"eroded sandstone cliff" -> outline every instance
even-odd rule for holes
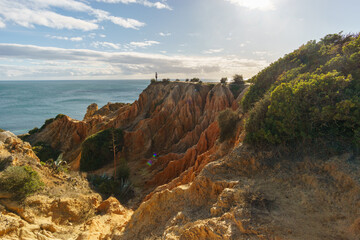
[[[112,127],[124,129],[124,145],[121,156],[126,158],[131,169],[131,178],[142,191],[149,193],[153,188],[169,182],[191,168],[199,170],[199,166],[203,166],[200,156],[214,147],[219,134],[218,126],[215,120],[219,112],[230,107],[237,109],[237,103],[227,85],[221,84],[198,84],[175,82],[177,83],[167,83],[157,82],[149,85],[133,104],[107,104],[99,110],[96,104],[90,105],[83,121],[74,120],[66,116],[59,117],[38,132],[27,138],[33,145],[39,142],[47,142],[54,148],[64,153],[64,159],[72,164],[74,170],[78,170],[81,156],[81,143],[89,136],[101,130]],[[199,171],[191,171],[192,177],[187,176],[189,182]],[[146,164],[149,160],[153,161],[150,169]],[[109,165],[107,172],[111,173]],[[157,157],[153,158],[154,153]]]

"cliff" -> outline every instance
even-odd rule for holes
[[[144,193],[148,193],[156,187],[169,182],[177,177],[190,168],[196,168],[197,171],[192,170],[192,177],[188,177],[188,182],[197,174],[203,165],[200,156],[213,148],[220,132],[215,121],[218,113],[223,110],[230,107],[237,108],[237,103],[227,85],[217,84],[167,83],[158,82],[149,85],[141,94],[138,100],[131,104],[107,104],[99,110],[95,103],[89,106],[83,121],[74,120],[66,116],[59,117],[45,126],[38,132],[26,138],[32,145],[42,141],[48,143],[54,148],[64,153],[63,158],[70,163],[75,170],[79,169],[81,154],[81,143],[90,135],[108,128],[121,128],[124,132],[124,144],[121,157],[126,158],[131,169],[131,179]],[[111,165],[102,170],[112,174]],[[146,164],[149,160],[153,161],[151,168]],[[152,157],[156,153],[156,158]]]

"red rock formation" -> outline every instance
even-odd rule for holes
[[[227,86],[222,84],[215,85],[186,83],[155,83],[148,86],[133,104],[108,104],[99,110],[96,104],[90,105],[83,121],[74,120],[68,117],[63,117],[55,120],[41,131],[30,138],[31,143],[42,141],[50,143],[51,146],[64,152],[64,159],[69,162],[73,162],[72,166],[78,170],[82,142],[88,136],[101,130],[112,127],[124,129],[124,139],[125,145],[122,153],[130,163],[138,168],[142,166],[147,168],[146,161],[155,153],[160,157],[153,163],[146,187],[152,188],[169,182],[182,174],[186,170],[195,166],[199,170],[203,160],[197,160],[200,156],[213,147],[219,134],[219,130],[216,121],[217,113],[229,107],[237,107],[233,95]],[[192,179],[188,175],[186,179]]]

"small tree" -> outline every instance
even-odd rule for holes
[[[184,80],[187,82],[189,82],[189,79]]]
[[[192,82],[199,82],[201,80],[198,78],[193,78],[189,81]]]
[[[151,83],[155,83],[157,81],[154,79],[155,78],[151,79]]]
[[[225,77],[221,78],[220,82],[224,84],[226,83],[228,79],[226,78],[228,77]]]
[[[239,84],[244,84],[244,82],[243,75],[235,74],[233,77],[233,79],[234,83]]]

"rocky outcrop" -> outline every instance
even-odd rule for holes
[[[312,157],[304,157],[296,161],[290,156],[278,158],[271,152],[258,152],[243,146],[239,146],[223,158],[207,164],[200,173],[191,183],[178,186],[170,190],[166,189],[154,194],[146,201],[142,203],[132,216],[124,232],[114,239],[300,239],[359,239],[359,222],[357,213],[359,205],[360,183],[357,178],[360,173],[359,163],[360,157],[354,157],[351,153],[324,159]]]
[[[0,172],[4,169],[9,166],[23,166],[21,165],[39,166],[40,161],[32,150],[32,148],[30,144],[21,140],[12,133],[8,131],[3,131],[5,132],[0,132]]]
[[[99,110],[97,104],[91,104],[88,109],[83,121],[74,120],[66,116],[55,120],[29,138],[31,143],[42,142],[50,143],[52,147],[63,152],[64,159],[72,163],[73,169],[78,169],[81,151],[81,144],[87,136],[107,128],[120,128],[124,130],[124,147],[121,155],[127,159],[132,170],[132,178],[138,178],[142,169],[147,168],[146,162],[152,160],[153,164],[150,169],[150,173],[141,182],[147,193],[155,187],[169,182],[196,164],[200,164],[196,158],[213,147],[219,134],[219,130],[216,122],[218,112],[230,107],[236,107],[237,105],[231,92],[227,86],[222,84],[197,84],[176,82],[178,83],[155,83],[148,86],[133,104],[115,104],[109,103]],[[157,159],[151,157],[156,153]]]
[[[107,200],[103,201],[100,195],[94,192],[90,187],[86,178],[80,174],[75,172],[68,173],[60,172],[54,172],[46,166],[41,165],[36,155],[32,152],[30,144],[23,141],[10,132],[0,132],[0,163],[2,168],[0,172],[10,166],[31,166],[39,175],[44,184],[43,189],[36,193],[20,201],[17,197],[10,193],[3,193],[0,186],[0,239],[36,239],[43,240],[66,239],[108,239],[113,235],[114,231],[122,232],[126,223],[132,214],[132,211],[122,206],[117,199],[111,197]]]

